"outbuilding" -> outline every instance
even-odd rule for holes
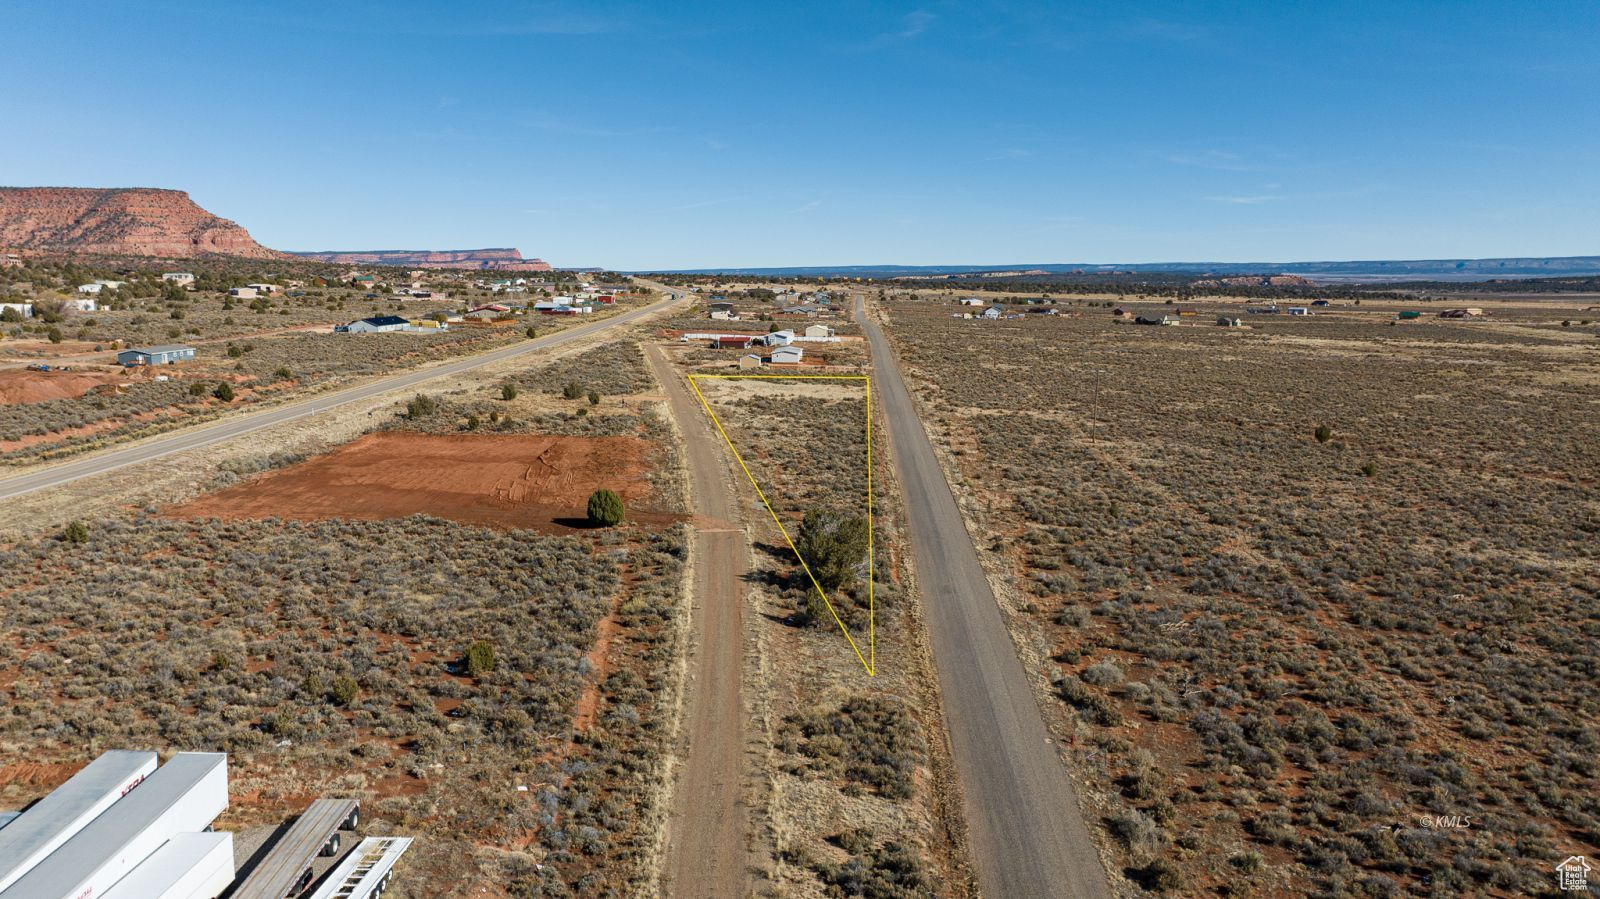
[[[195,348],[184,345],[158,345],[141,348],[133,348],[119,352],[117,356],[118,363],[127,367],[154,365],[163,365],[194,360]]]
[[[761,367],[763,363],[761,356],[752,353],[743,355],[738,359],[738,366],[740,370],[751,369],[757,369]]]
[[[803,358],[804,348],[797,346],[783,346],[773,351],[770,355],[770,363],[775,364],[800,364]]]
[[[831,338],[835,337],[836,333],[834,328],[830,326],[821,324],[808,325],[804,330],[804,336],[808,338]]]
[[[258,291],[257,287],[247,286],[245,287],[236,287],[228,289],[228,296],[239,299],[254,299],[258,297]]]
[[[796,336],[795,332],[791,330],[786,329],[766,334],[764,343],[768,346],[787,346],[795,340]]]

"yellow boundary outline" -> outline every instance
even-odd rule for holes
[[[769,375],[707,374],[687,374],[692,389],[749,481],[791,550],[800,561],[802,568],[869,676],[875,678],[875,633],[873,501],[872,458],[872,414],[871,377],[866,375],[814,375],[792,374]],[[727,380],[760,379],[802,379],[863,381],[865,385],[866,427],[866,475],[868,543],[868,568],[869,630],[868,653],[864,656],[792,539],[696,382],[700,378]]]

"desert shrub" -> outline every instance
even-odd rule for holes
[[[346,676],[341,676],[334,679],[331,689],[331,696],[336,703],[343,706],[351,705],[359,697],[360,691],[359,685],[353,678]]]
[[[87,542],[89,535],[87,526],[81,521],[75,520],[67,525],[60,537],[62,541],[73,544],[82,544]]]
[[[590,497],[587,506],[587,518],[592,525],[600,527],[612,527],[622,522],[625,514],[623,501],[618,494],[607,488],[597,489]]]
[[[438,400],[428,394],[418,394],[407,403],[405,417],[412,420],[422,419],[431,416],[438,411],[439,405]]]
[[[478,641],[469,646],[464,655],[465,668],[469,676],[476,678],[480,678],[495,670],[495,651],[493,645],[485,641]]]
[[[600,401],[600,394],[596,391],[592,390],[588,392],[587,397],[590,405],[598,405]]]
[[[823,863],[816,868],[829,897],[863,897],[867,899],[919,899],[936,894],[935,884],[926,872],[915,849],[891,840],[882,846],[852,856],[844,862],[837,864]]]
[[[218,383],[212,392],[212,395],[223,402],[230,402],[234,399],[236,395],[232,385],[225,381]]]
[[[562,394],[565,399],[572,400],[580,398],[583,394],[583,390],[576,382],[569,382],[562,388]]]
[[[1332,429],[1326,425],[1319,425],[1314,432],[1315,439],[1320,443],[1326,443],[1332,438]]]
[[[854,583],[857,568],[865,562],[868,546],[867,520],[862,516],[849,515],[822,509],[813,509],[805,514],[796,536],[795,546],[811,574],[824,591],[831,593]]]
[[[856,697],[835,707],[825,706],[786,717],[779,730],[778,747],[807,758],[806,769],[821,771],[871,789],[886,798],[905,799],[912,795],[914,772],[925,749],[914,722],[898,700],[885,697]]]
[[[507,382],[501,386],[501,399],[508,401],[515,399],[519,393],[516,384]]]

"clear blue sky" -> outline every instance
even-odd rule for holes
[[[8,3],[0,30],[0,184],[176,187],[280,249],[444,248],[511,245],[560,265],[601,264],[622,268],[833,264],[1397,258],[1600,254],[1600,0],[1517,2],[1027,2],[427,3],[404,0],[256,2],[49,2]]]

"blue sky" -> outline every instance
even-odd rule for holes
[[[0,35],[0,184],[176,187],[280,249],[446,248],[513,245],[558,264],[651,268],[820,264],[1219,261],[1598,254],[1600,242],[1600,1],[1034,3],[1030,2],[425,3],[412,1],[264,2],[10,3]]]

